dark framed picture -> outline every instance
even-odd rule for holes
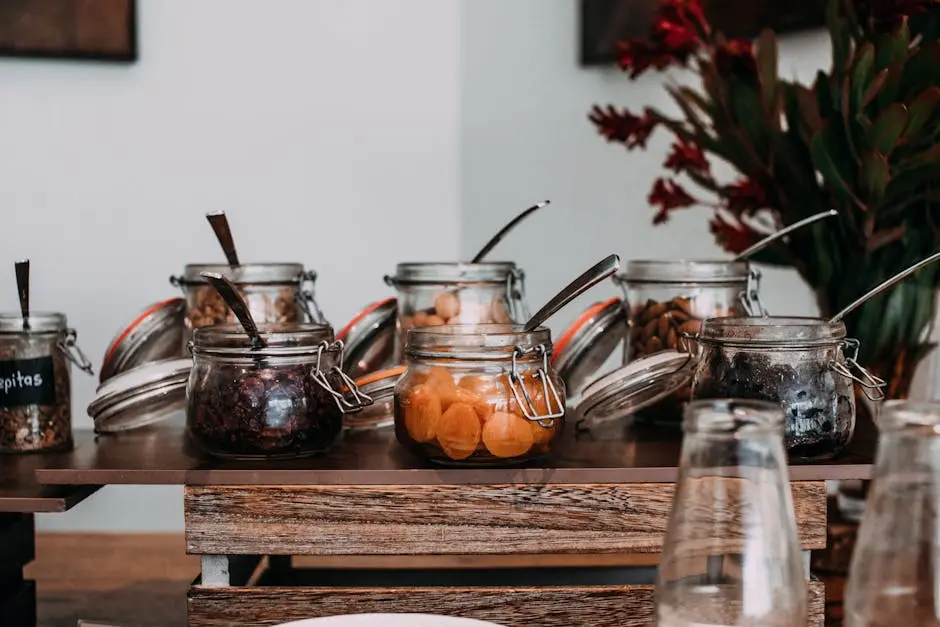
[[[755,37],[763,28],[771,28],[780,33],[820,27],[825,23],[826,0],[704,0],[705,14],[714,27],[723,32],[730,38]],[[612,63],[616,60],[616,43],[631,38],[641,38],[648,33],[658,0],[581,0],[580,11],[580,61],[582,65],[588,66]]]
[[[137,58],[136,0],[0,0],[0,56],[93,60],[123,62],[134,62]]]

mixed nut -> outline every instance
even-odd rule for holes
[[[563,427],[563,417],[545,421],[530,420],[518,403],[510,387],[508,374],[468,374],[455,378],[448,369],[439,366],[410,371],[400,383],[396,391],[395,421],[397,438],[405,445],[433,461],[448,463],[502,463],[525,460],[549,452],[552,443]],[[542,381],[530,375],[519,377],[537,415],[546,415],[559,409],[554,398],[546,399]]]
[[[252,288],[248,286],[238,286],[240,292],[243,296],[255,321],[260,323],[273,322],[300,322],[303,318],[303,310],[297,299],[297,289],[292,287],[266,288]],[[237,319],[214,288],[207,284],[188,286],[186,297],[187,305],[186,318],[190,329],[217,324],[234,323]]]
[[[450,324],[507,324],[512,322],[503,295],[498,295],[487,301],[481,301],[479,292],[467,292],[463,295],[460,290],[454,291],[441,291],[434,296],[432,306],[407,313],[400,317],[399,325],[401,346],[405,346],[407,331],[412,328]]]

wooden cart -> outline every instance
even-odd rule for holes
[[[203,457],[189,447],[180,424],[163,424],[146,430],[99,438],[97,444],[78,448],[64,465],[37,471],[44,484],[184,484],[187,550],[202,557],[202,572],[189,589],[188,610],[190,626],[267,625],[310,617],[367,612],[428,612],[489,620],[509,627],[590,625],[594,627],[648,626],[652,617],[655,567],[671,505],[680,447],[679,435],[611,426],[602,431],[569,435],[544,467],[466,469],[428,466],[401,449],[388,431],[350,436],[328,456],[274,463],[221,461]],[[793,497],[808,578],[809,551],[826,546],[827,502],[825,480],[869,478],[875,441],[873,426],[862,424],[850,449],[835,462],[790,466]],[[809,587],[810,626],[823,626],[825,594],[822,584],[812,578]]]
[[[74,485],[45,487],[37,483],[35,475],[37,469],[48,463],[67,463],[72,453],[0,455],[0,624],[4,627],[36,627],[36,582],[24,579],[23,568],[35,558],[34,514],[67,511],[96,491],[98,486]],[[93,444],[91,436],[77,438],[76,445]]]

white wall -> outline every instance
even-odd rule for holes
[[[0,59],[0,258],[0,309],[16,309],[12,262],[21,257],[33,259],[33,308],[66,311],[85,349],[98,364],[111,337],[145,305],[174,294],[166,279],[188,262],[224,261],[202,214],[219,208],[228,211],[243,261],[301,261],[320,272],[318,296],[327,316],[339,326],[368,301],[388,294],[381,277],[403,258],[452,260],[458,252],[458,59],[457,5],[454,0],[280,0],[271,3],[258,0],[139,0],[140,59],[134,66]],[[110,487],[67,515],[40,517],[41,528],[156,529],[182,528],[180,489]],[[76,373],[73,402],[76,427],[91,428],[84,411],[96,387],[92,379]]]
[[[649,75],[632,84],[617,68],[587,69],[578,66],[577,0],[514,0],[466,0],[460,4],[461,78],[461,149],[462,251],[469,256],[512,212],[545,197],[553,203],[508,237],[498,252],[519,262],[527,270],[529,299],[536,308],[556,290],[605,255],[614,252],[626,258],[724,257],[707,231],[708,211],[693,209],[675,216],[667,226],[651,226],[652,211],[646,198],[654,179],[662,174],[661,164],[671,139],[663,132],[655,135],[648,150],[630,153],[599,138],[586,116],[593,103],[627,106],[636,111],[647,105],[672,110],[661,76]],[[780,73],[810,80],[818,68],[829,64],[829,50],[825,33],[811,33],[783,41]],[[815,311],[809,292],[794,272],[766,271],[765,303],[773,313],[811,314]],[[559,314],[552,326],[558,329],[569,324],[588,303],[617,293],[612,283],[582,296],[581,301]]]

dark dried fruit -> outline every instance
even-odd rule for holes
[[[196,364],[190,383],[187,421],[189,432],[206,452],[220,456],[241,458],[262,457],[294,457],[319,453],[331,447],[340,435],[342,426],[342,415],[332,396],[313,379],[313,367],[309,364],[272,366],[269,361],[260,360],[250,365],[226,363]],[[334,389],[342,387],[334,382]]]

